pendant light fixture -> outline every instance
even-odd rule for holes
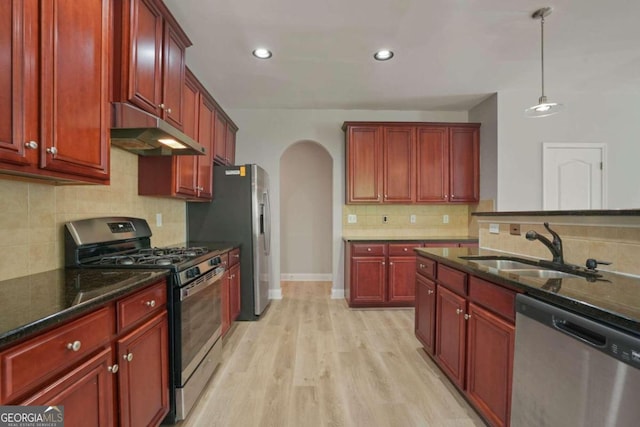
[[[525,117],[534,118],[546,117],[560,112],[565,107],[561,104],[548,101],[544,91],[544,27],[545,17],[549,16],[552,11],[551,7],[545,7],[535,11],[531,16],[534,19],[540,19],[541,27],[541,68],[542,74],[541,85],[542,91],[537,105],[530,107],[525,110]]]

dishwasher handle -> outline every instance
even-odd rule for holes
[[[607,337],[597,332],[573,322],[554,316],[553,317],[553,326],[560,331],[571,336],[592,346],[600,348],[606,348],[607,344]]]

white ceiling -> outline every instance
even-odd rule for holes
[[[375,109],[398,110],[468,110],[493,93],[504,90],[540,89],[540,22],[531,18],[531,13],[540,7],[551,6],[554,12],[545,21],[545,91],[550,100],[554,100],[554,91],[580,91],[640,88],[640,1],[635,0],[375,0],[164,0],[194,43],[187,51],[187,64],[225,108]],[[376,62],[371,55],[381,47],[395,51],[395,57],[389,62]],[[258,60],[250,54],[258,46],[273,50],[273,59]]]

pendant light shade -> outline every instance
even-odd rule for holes
[[[553,102],[549,102],[544,92],[544,24],[545,18],[551,14],[552,9],[550,7],[546,7],[537,10],[530,16],[534,19],[540,19],[541,27],[541,95],[537,104],[525,110],[525,117],[532,118],[537,118],[546,117],[558,113],[565,107],[561,104]]]

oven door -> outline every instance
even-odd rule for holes
[[[181,380],[179,386],[184,386],[204,357],[221,335],[222,321],[221,301],[222,279],[222,273],[216,274],[212,271],[180,288],[180,318],[177,325],[181,332],[181,342],[176,343],[181,353]]]

